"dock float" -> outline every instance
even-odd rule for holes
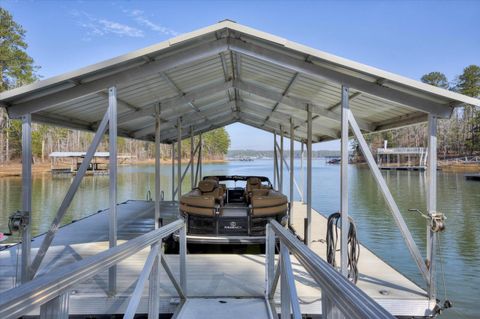
[[[245,318],[254,311],[266,311],[263,306],[265,271],[265,255],[241,254],[188,254],[187,263],[188,300],[182,309],[180,318],[193,318],[192,311],[202,305],[221,309],[227,304],[230,315],[235,308],[246,308]],[[434,305],[429,301],[427,293],[362,246],[362,253],[359,266],[360,272],[359,287],[388,311],[396,316],[429,316]],[[69,315],[94,315],[123,314],[127,308],[129,297],[134,291],[136,281],[142,271],[150,250],[146,248],[118,264],[117,294],[112,298],[108,293],[108,272],[104,271],[90,279],[75,286],[70,292]],[[60,228],[39,272],[39,276],[48,273],[63,266],[69,265],[97,254],[108,249],[108,209],[97,213]],[[119,244],[154,230],[154,201],[130,200],[117,206]],[[300,307],[302,314],[317,315],[322,314],[322,296],[321,289],[292,255],[292,266]],[[14,287],[16,280],[16,256],[19,245],[14,245],[0,252],[0,293]],[[164,271],[160,275],[159,305],[161,314],[174,314],[180,301],[174,287]],[[313,218],[313,251],[324,259],[326,246],[319,240],[325,238],[326,218],[315,211]],[[292,226],[298,230],[297,235],[302,237],[303,221],[306,211],[305,205],[295,201],[292,212]],[[165,201],[161,204],[162,220],[167,224],[177,219],[178,208],[177,203]],[[148,281],[136,313],[148,313]],[[165,255],[175,276],[179,276],[179,255]],[[281,302],[279,290],[274,296],[274,304],[277,312],[281,312]],[[32,245],[32,256],[36,253],[43,235],[34,238]],[[39,315],[40,308],[31,311],[28,315]],[[239,315],[235,318],[243,318]]]

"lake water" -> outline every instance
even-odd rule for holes
[[[441,318],[479,318],[478,305],[480,298],[480,182],[465,180],[463,174],[438,172],[438,210],[446,214],[447,218],[446,231],[442,233],[440,238],[441,254],[445,270],[446,292],[449,299],[453,301],[455,307],[447,311]],[[349,170],[350,187],[349,191],[350,213],[356,221],[360,240],[382,258],[411,279],[423,286],[423,281],[408,251],[380,192],[368,168],[350,165]],[[408,212],[409,207],[426,211],[426,176],[423,172],[391,171],[383,171],[385,178],[423,255],[425,256],[426,220],[415,213]],[[32,227],[34,235],[45,232],[48,228],[72,180],[71,176],[52,176],[49,172],[33,176],[33,208]],[[313,208],[327,215],[339,210],[339,165],[325,165],[324,160],[313,160]],[[68,223],[104,208],[108,207],[108,176],[90,176],[85,178],[63,222]],[[154,167],[147,165],[119,166],[118,175],[118,202],[130,199],[145,199],[148,190],[154,191]],[[272,161],[261,160],[250,162],[232,162],[221,164],[204,164],[204,175],[227,174],[273,176]],[[9,214],[21,208],[21,179],[17,177],[0,178],[0,231],[7,231],[6,224]],[[163,164],[161,172],[161,184],[167,200],[171,199],[171,166]],[[443,278],[439,273],[438,292],[439,298],[444,299]],[[183,191],[190,188],[190,176],[186,175]],[[285,193],[288,193],[288,172],[285,172]],[[300,181],[299,162],[296,162],[297,180]]]

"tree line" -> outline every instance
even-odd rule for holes
[[[471,155],[475,155],[480,153],[480,108],[470,105],[463,105],[455,108],[450,119],[441,119],[438,121],[437,134],[437,147],[440,158],[444,158]],[[415,125],[397,129],[381,132],[373,133],[366,135],[366,139],[373,151],[382,147],[385,140],[388,141],[388,147],[427,147],[427,125],[424,123]],[[453,91],[475,98],[480,98],[480,66],[476,65],[470,65],[465,67],[462,73],[449,82],[445,74],[437,71],[426,74],[421,77],[421,81],[434,86]],[[354,147],[357,154],[360,154],[359,145],[354,141]]]
[[[34,61],[26,52],[28,45],[25,40],[26,31],[21,25],[15,22],[11,14],[0,6],[0,92],[31,83],[39,79],[37,72],[39,67],[35,66]],[[32,151],[34,159],[42,161],[47,160],[50,153],[54,151],[86,151],[93,138],[94,133],[35,123],[32,126]],[[9,119],[5,110],[0,107],[0,164],[19,159],[21,155],[21,121]],[[227,153],[230,143],[228,133],[223,127],[203,134],[203,156],[208,159],[221,159]],[[154,143],[119,137],[117,141],[118,153],[127,153],[141,160],[154,157]],[[182,157],[186,158],[190,157],[190,139],[182,141]],[[172,146],[161,144],[161,155],[163,159],[171,158]],[[105,137],[97,151],[108,151],[108,138]],[[194,143],[198,143],[197,136]]]

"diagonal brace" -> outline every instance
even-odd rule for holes
[[[412,236],[388,187],[380,171],[366,142],[354,117],[352,112],[348,109],[348,120],[356,138],[360,145],[362,152],[385,199],[394,218],[395,222],[399,228],[409,251],[416,263],[421,273],[429,286],[430,280],[429,271],[426,266],[419,250]]]
[[[32,279],[34,277],[47,251],[53,240],[58,229],[59,225],[72,201],[76,192],[77,191],[95,153],[97,148],[101,141],[107,129],[109,121],[109,110],[107,110],[99,126],[92,142],[87,152],[85,157],[80,166],[77,173],[74,178],[72,183],[69,188],[45,237],[30,267],[30,274]]]

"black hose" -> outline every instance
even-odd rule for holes
[[[347,265],[348,273],[348,278],[354,283],[356,283],[358,279],[358,262],[360,254],[360,245],[357,239],[356,225],[351,217],[349,217],[349,226],[347,248],[348,246],[348,261]],[[334,267],[337,267],[335,257],[337,249],[339,224],[341,220],[341,214],[338,212],[332,214],[328,217],[327,226],[326,245],[327,243],[327,262]]]

